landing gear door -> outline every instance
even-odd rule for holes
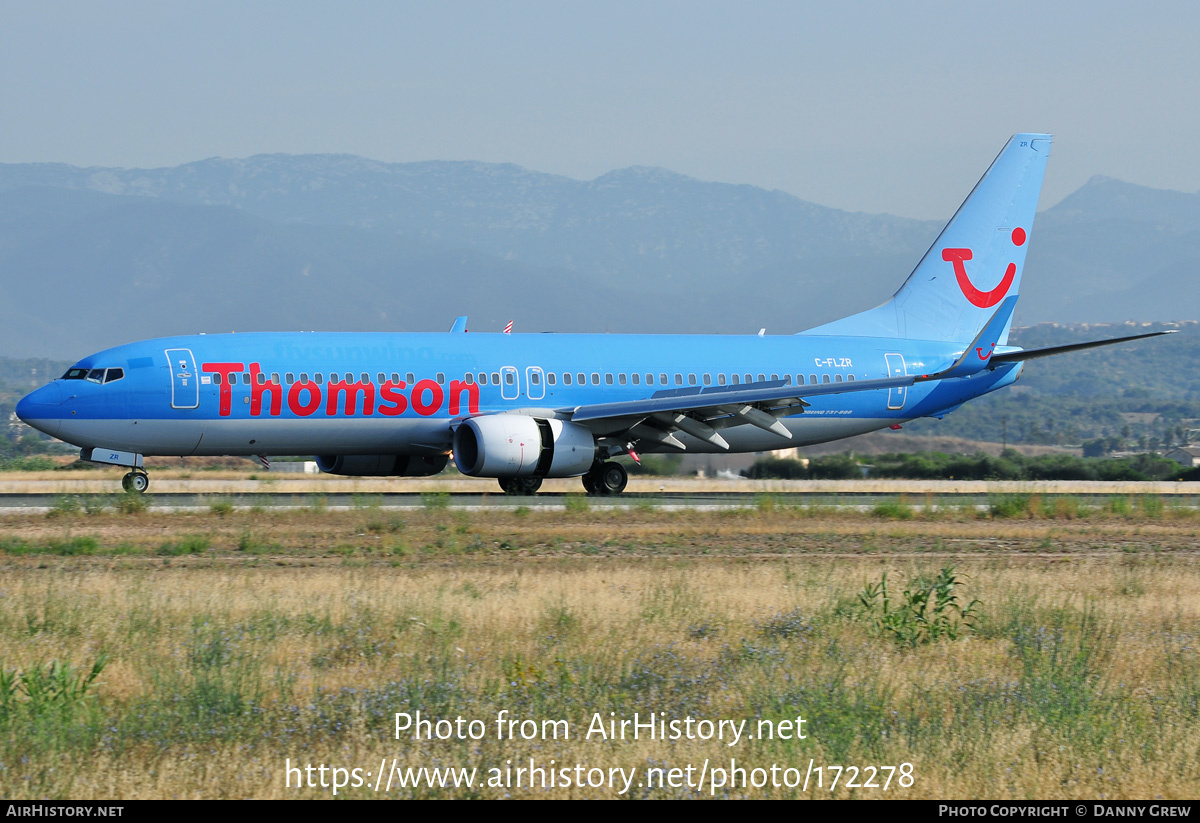
[[[196,371],[194,357],[190,349],[177,348],[164,350],[170,365],[172,384],[171,403],[173,409],[193,409],[199,407],[199,379]]]
[[[903,356],[898,353],[887,353],[885,357],[888,369],[888,377],[893,378],[907,375],[906,365]],[[891,410],[902,409],[906,401],[907,387],[894,387],[889,390],[887,408]]]

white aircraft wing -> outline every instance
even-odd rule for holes
[[[751,424],[790,440],[792,435],[779,421],[780,417],[802,413],[807,403],[805,397],[896,388],[912,385],[918,378],[912,375],[896,377],[799,386],[786,384],[783,380],[764,381],[736,386],[699,387],[658,391],[649,398],[586,405],[555,410],[561,417],[585,425],[600,437],[627,433],[632,439],[647,440],[684,450],[684,444],[673,436],[675,431],[682,431],[725,449],[730,447],[719,433],[721,429],[743,424]]]

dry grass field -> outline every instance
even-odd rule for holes
[[[152,514],[118,497],[105,506],[64,498],[50,515],[5,515],[0,524],[0,793],[9,798],[331,797],[333,789],[288,787],[285,765],[358,768],[372,777],[338,789],[338,797],[701,797],[1194,798],[1200,771],[1200,517],[1154,498],[1119,498],[1092,510],[1064,499],[996,498],[989,510],[927,510],[925,501],[898,500],[862,514],[782,506],[768,496],[741,512],[590,511],[584,498],[570,499],[566,512],[459,512],[431,493],[423,510],[387,511],[365,496],[356,510],[239,511],[217,498],[205,513]],[[585,737],[591,718],[631,719],[634,715],[741,721],[752,735],[760,722],[804,718],[803,740],[602,739]],[[542,768],[622,769],[635,776],[630,786],[515,787],[512,772],[532,760]],[[374,788],[375,773],[397,766],[478,769],[473,786]],[[396,736],[394,714],[420,712],[424,718],[482,720],[481,739],[415,740],[409,731]],[[497,740],[499,713],[516,720],[568,720],[570,739]],[[776,766],[781,785],[713,785],[732,759],[748,773]],[[873,769],[911,764],[911,786],[894,771],[888,789],[859,786]],[[647,787],[651,771],[690,768],[689,780]],[[809,765],[858,767],[858,776],[826,769],[819,787]],[[786,767],[810,778],[808,788],[787,785]],[[887,580],[887,612],[878,587]]]

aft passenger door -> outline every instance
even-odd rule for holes
[[[886,353],[885,357],[887,365],[889,378],[899,377],[907,374],[905,361],[902,355],[898,353]],[[889,390],[887,408],[891,410],[897,410],[903,408],[906,400],[907,386],[902,387],[894,387]]]
[[[190,349],[182,348],[164,350],[171,368],[172,388],[171,403],[173,409],[193,409],[199,407],[199,379],[196,372],[194,357]]]

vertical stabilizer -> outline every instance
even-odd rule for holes
[[[807,334],[831,334],[967,342],[973,339],[1005,298],[1017,295],[1052,138],[1046,134],[1018,134],[1012,137],[896,294],[881,306],[803,332]],[[1009,330],[1007,324],[996,344],[1006,345]]]

